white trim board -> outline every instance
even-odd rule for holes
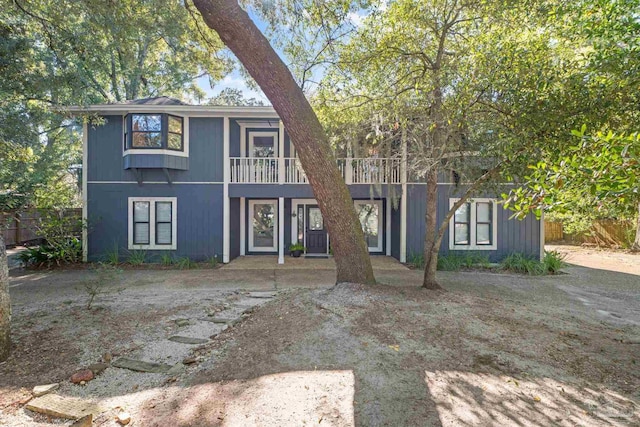
[[[470,240],[469,245],[454,245],[454,227],[455,215],[449,220],[449,250],[461,251],[470,250],[476,251],[489,250],[497,250],[497,203],[496,199],[486,198],[471,198],[465,202],[470,204],[469,233]],[[476,245],[476,202],[488,203],[492,203],[492,245]],[[460,199],[458,198],[449,198],[449,205],[450,209]]]
[[[177,250],[177,197],[129,197],[127,205],[128,231],[128,250]],[[172,241],[171,245],[159,245],[155,243],[156,222],[155,207],[155,202],[172,202],[172,216],[171,220],[172,226]],[[133,241],[133,202],[149,202],[149,244],[134,244]]]
[[[278,132],[254,131],[249,131],[248,135],[249,137],[249,147],[248,145],[249,152],[249,156],[246,157],[254,158],[253,152],[254,150],[254,141],[255,137],[273,137],[273,148],[274,154],[273,158],[279,158],[279,143]]]
[[[87,227],[88,215],[88,123],[84,120],[83,127],[83,138],[82,136],[83,149],[82,184],[82,254],[83,262],[88,262],[88,231]]]

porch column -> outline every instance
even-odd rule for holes
[[[229,130],[230,129],[228,117],[224,117],[223,126],[223,177],[223,250],[222,259],[223,263],[229,263],[230,259],[230,211],[229,188],[230,174],[229,147],[230,143]]]
[[[83,143],[83,153],[82,176],[82,200],[83,198],[82,209],[82,258],[83,262],[88,262],[88,232],[87,228],[88,214],[88,125],[86,120],[83,125],[83,135],[82,139]]]
[[[402,153],[401,176],[402,192],[401,196],[400,211],[401,218],[400,229],[400,262],[406,263],[407,253],[407,143],[404,131],[402,134]]]
[[[246,219],[245,215],[246,205],[246,200],[243,196],[240,199],[240,255],[245,257],[246,253],[245,241],[246,239]]]
[[[278,184],[285,184],[285,151],[284,147],[285,143],[285,137],[284,133],[285,131],[283,123],[281,119],[279,122],[278,145]]]
[[[284,252],[285,240],[284,235],[285,230],[284,217],[285,210],[284,205],[284,197],[279,197],[278,212],[278,264],[284,264]]]

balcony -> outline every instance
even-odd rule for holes
[[[264,158],[234,157],[230,160],[230,183],[281,184],[307,184],[308,180],[299,159],[295,158]],[[342,158],[337,160],[338,166],[346,183],[351,184],[400,184],[402,180],[402,164],[401,159],[393,158]]]

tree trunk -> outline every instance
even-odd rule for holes
[[[636,229],[635,239],[631,249],[634,251],[640,251],[640,202],[638,205],[638,215],[636,223],[637,228]]]
[[[425,268],[423,282],[423,287],[428,289],[435,290],[442,289],[436,278],[438,255],[441,239],[438,238],[437,215],[437,183],[438,171],[432,168],[427,175],[427,184],[425,226],[424,252]]]
[[[0,362],[5,361],[9,356],[11,347],[10,332],[10,326],[11,310],[9,292],[9,285],[8,264],[4,239],[3,232],[3,227],[0,226]]]
[[[351,196],[339,170],[324,129],[301,89],[295,81],[289,70],[245,11],[241,9],[236,0],[194,0],[195,5],[202,15],[207,25],[218,33],[221,39],[242,63],[261,88],[282,120],[299,155],[300,160],[311,185],[329,233],[337,269],[337,282],[375,283],[372,267],[360,222],[356,214]]]

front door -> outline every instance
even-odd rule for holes
[[[311,254],[327,254],[327,232],[324,226],[324,223],[320,209],[317,205],[307,205],[306,210],[306,253]]]

